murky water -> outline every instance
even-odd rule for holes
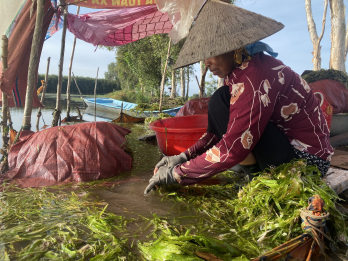
[[[91,197],[96,197],[104,201],[109,205],[107,210],[118,214],[122,214],[123,216],[132,217],[139,214],[148,217],[155,213],[159,215],[164,215],[173,208],[173,203],[161,201],[161,197],[156,193],[151,193],[146,196],[143,194],[149,179],[152,175],[154,167],[161,158],[162,154],[158,148],[156,141],[138,141],[138,137],[145,134],[148,129],[144,124],[120,124],[121,126],[132,130],[132,133],[128,134],[127,137],[134,156],[133,165],[132,170],[122,174],[109,181],[120,184],[112,187],[106,187],[90,188],[87,190],[91,193]],[[51,98],[45,98],[45,108],[42,109],[42,115],[40,121],[40,129],[45,125],[51,125],[52,119],[52,114],[55,107],[55,99]],[[23,108],[10,108],[11,115],[14,129],[19,130],[22,124],[23,114]],[[36,121],[37,107],[32,111],[31,130],[36,132]],[[62,99],[62,111],[61,116],[63,119],[66,115],[66,101]],[[72,102],[71,108],[79,107],[83,109],[85,105],[81,102]],[[84,114],[83,119],[87,121],[94,121],[94,116]],[[71,109],[71,115],[77,115],[75,109]],[[105,119],[101,118],[97,118],[97,121],[108,121]],[[0,138],[0,146],[2,146],[2,141]]]

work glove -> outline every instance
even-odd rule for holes
[[[181,164],[187,161],[188,160],[185,153],[183,151],[181,154],[173,156],[166,156],[164,157],[157,163],[155,167],[154,174],[156,174],[156,173],[160,167],[173,167],[179,164]]]
[[[160,167],[158,170],[149,181],[149,185],[146,188],[144,192],[144,195],[148,194],[149,192],[155,188],[155,186],[164,185],[170,185],[178,183],[174,176],[173,170],[175,166],[168,167],[162,166],[164,167]]]

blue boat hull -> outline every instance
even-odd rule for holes
[[[158,115],[161,112],[157,111],[143,111],[145,112],[134,111],[134,108],[138,105],[133,103],[125,102],[108,98],[96,98],[96,116],[112,120],[116,118],[120,115],[122,104],[123,102],[123,113],[133,117],[140,118],[150,117]],[[85,112],[87,114],[94,116],[94,106],[95,102],[94,98],[83,99],[88,106]],[[166,113],[175,116],[182,106],[162,111],[162,113]]]

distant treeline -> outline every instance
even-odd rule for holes
[[[85,77],[76,77],[77,83],[83,95],[93,95],[94,93],[95,82],[95,78]],[[120,90],[122,88],[115,82],[110,81],[103,79],[98,79],[97,86],[97,95],[103,95],[112,92],[116,90]],[[57,91],[58,75],[49,75],[48,80],[46,92],[49,93],[56,93]],[[71,80],[70,93],[73,94],[79,94],[78,90],[75,84],[73,76]],[[66,93],[68,78],[67,76],[63,76],[62,93],[64,94]],[[39,79],[37,85],[38,89],[41,85],[41,80],[44,80],[45,75],[41,74],[43,75],[39,75]]]

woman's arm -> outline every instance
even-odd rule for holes
[[[271,86],[269,82],[273,83],[279,79],[274,79],[274,74],[270,74],[268,80],[266,75],[259,71],[251,70],[249,74],[244,74],[237,78],[233,77],[231,81],[232,89],[230,104],[230,114],[227,132],[223,137],[215,146],[211,146],[201,155],[193,159],[174,168],[174,176],[181,185],[186,185],[195,184],[215,174],[226,170],[244,160],[254,147],[260,138],[272,114],[278,95],[278,89],[276,85]]]
[[[219,139],[214,134],[207,132],[197,141],[197,142],[184,152],[187,157],[188,161],[189,160],[193,159],[207,151],[207,150],[211,148],[218,143]]]

